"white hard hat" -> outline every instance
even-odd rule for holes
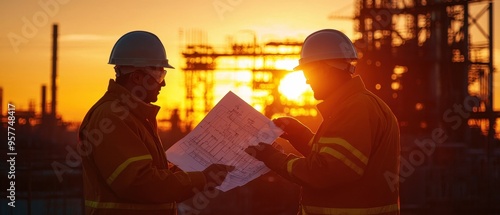
[[[357,53],[355,48],[353,44],[349,38],[344,34],[338,30],[330,29],[324,29],[315,32],[308,36],[305,40],[303,44],[299,61],[299,65],[293,69],[297,70],[301,70],[304,65],[314,62],[318,61],[331,60],[346,60],[346,62],[350,62],[358,59]]]
[[[123,66],[146,67],[161,67],[174,68],[169,64],[164,47],[159,38],[155,35],[149,32],[143,31],[132,31],[122,36],[115,44],[112,50],[108,64],[111,64]]]

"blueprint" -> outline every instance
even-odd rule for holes
[[[217,163],[235,166],[235,170],[230,172],[223,183],[217,188],[222,191],[226,191],[245,184],[270,170],[264,164],[246,153],[244,149],[251,145],[256,145],[260,142],[271,144],[284,132],[281,129],[275,126],[273,122],[252,107],[232,92],[228,92],[197,126],[194,130],[167,150],[166,154],[168,160],[176,165],[184,171],[202,171],[211,164]]]

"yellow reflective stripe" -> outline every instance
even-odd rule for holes
[[[311,206],[303,206],[302,204],[302,214],[305,215],[310,214],[333,215],[347,215],[370,214],[381,214],[386,213],[395,212],[399,211],[399,205],[397,204],[390,204],[392,205],[387,205],[378,207],[366,208],[330,208]]]
[[[143,155],[141,156],[131,157],[117,167],[113,173],[109,176],[106,182],[110,185],[123,170],[131,163],[136,161],[143,160],[152,159],[152,156],[150,155]]]
[[[104,202],[99,202],[87,200],[85,200],[85,206],[93,208],[104,209],[114,209],[135,210],[163,210],[174,209],[175,207],[175,203],[153,204],[140,204],[126,203]]]
[[[349,167],[358,174],[361,175],[364,173],[364,170],[354,163],[344,155],[337,151],[331,148],[325,147],[321,149],[320,153],[326,153],[342,161],[345,165]]]
[[[300,158],[295,158],[291,159],[291,160],[287,162],[287,171],[291,177],[292,175],[292,173],[293,163],[299,159]]]
[[[361,152],[344,139],[340,138],[333,138],[321,137],[318,142],[318,143],[327,144],[335,144],[343,147],[353,154],[355,156],[362,162],[366,165],[368,162],[368,158]]]

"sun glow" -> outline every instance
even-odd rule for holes
[[[275,68],[277,69],[294,70],[292,69],[298,65],[298,59],[280,59],[282,60],[277,60],[275,63]]]
[[[310,90],[310,86],[306,84],[306,80],[302,72],[300,71],[295,71],[297,72],[292,72],[286,75],[280,82],[280,84],[278,88],[279,92],[287,98],[291,100],[299,100],[301,95],[303,95],[306,91]]]

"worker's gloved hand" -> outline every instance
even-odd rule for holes
[[[309,154],[311,150],[308,144],[314,135],[314,133],[306,126],[293,117],[282,117],[273,119],[274,124],[285,132],[279,137],[281,137],[289,141],[295,149],[296,149],[305,156]]]
[[[259,160],[265,163],[264,164],[271,169],[275,170],[279,167],[286,157],[286,155],[282,153],[277,149],[272,146],[272,145],[264,143],[259,143],[258,145],[254,146],[250,146],[245,149],[245,152]]]
[[[288,140],[299,139],[305,137],[303,136],[311,137],[314,135],[313,134],[309,128],[296,119],[292,117],[281,117],[272,120],[275,125],[283,130],[285,132],[280,136],[283,138]]]
[[[236,167],[232,166],[221,164],[212,164],[209,166],[204,170],[202,172],[206,179],[208,187],[209,186],[215,187],[221,185],[225,179],[228,173],[234,170],[235,168]]]
[[[168,169],[172,172],[175,172],[182,171],[179,167],[172,163],[168,161],[167,162]]]

